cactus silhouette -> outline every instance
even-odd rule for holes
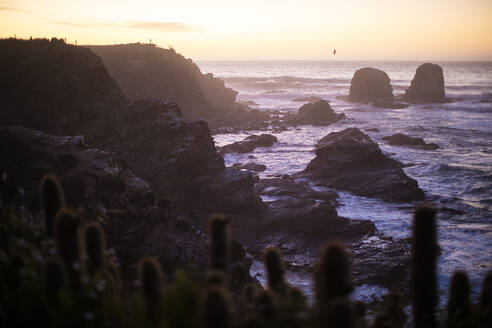
[[[58,258],[54,257],[46,260],[44,264],[44,275],[45,291],[48,298],[52,301],[58,301],[58,298],[60,291],[68,286],[68,280],[67,271],[62,261]]]
[[[285,295],[287,291],[287,285],[284,279],[284,269],[281,260],[281,256],[279,251],[275,248],[270,248],[265,251],[263,258],[265,266],[267,273],[268,287],[274,292],[281,295]]]
[[[451,281],[450,290],[447,307],[447,327],[454,328],[464,328],[469,327],[469,323],[471,310],[470,305],[470,289],[468,277],[466,273],[461,271],[458,271],[453,274]]]
[[[347,297],[353,290],[350,280],[350,266],[349,259],[342,244],[338,243],[328,243],[322,248],[321,257],[316,265],[314,274],[316,299],[318,307],[322,311],[325,306],[331,301],[337,298]]]
[[[382,328],[386,327],[397,328],[404,328],[407,317],[404,311],[404,306],[402,298],[399,293],[391,292],[384,297],[384,308],[383,312],[376,316],[374,324],[374,328]]]
[[[435,210],[429,207],[419,207],[415,210],[413,222],[412,255],[412,269],[413,311],[415,326],[424,328],[429,327],[435,327],[436,323],[435,308],[437,304],[436,275],[436,261],[438,252],[436,222],[436,214]]]
[[[41,183],[41,201],[42,209],[44,214],[46,234],[48,238],[53,238],[54,234],[54,226],[57,213],[63,208],[65,207],[65,199],[64,195],[63,190],[59,181],[54,175],[47,175],[42,178]]]
[[[155,320],[159,306],[161,305],[164,285],[163,273],[160,264],[153,257],[143,257],[139,262],[137,267],[138,273],[138,278],[140,283],[143,296],[146,304],[148,317],[152,320]]]
[[[345,297],[333,299],[328,306],[328,311],[321,316],[322,320],[320,323],[322,327],[339,328],[350,328],[354,326],[354,323],[351,306],[347,298]]]
[[[214,270],[221,270],[226,271],[227,261],[228,263],[229,239],[229,234],[228,219],[223,216],[219,215],[215,215],[210,218],[209,224],[209,269]]]
[[[65,265],[69,274],[70,288],[77,289],[81,287],[81,275],[80,262],[81,254],[79,246],[78,235],[79,219],[74,211],[69,209],[63,209],[58,212],[56,217],[55,232],[57,253],[60,257]]]
[[[226,274],[222,271],[216,270],[212,270],[207,272],[206,277],[206,286],[209,287],[215,286],[216,287],[225,287],[227,284],[227,278]]]
[[[207,288],[205,292],[201,301],[201,327],[206,328],[226,328],[230,326],[230,307],[227,292],[222,288],[214,287],[210,287],[212,288]]]
[[[273,293],[269,290],[261,289],[257,294],[255,302],[256,302],[256,310],[261,318],[266,321],[270,321],[274,320],[277,316],[277,305],[275,301],[275,297]]]
[[[484,279],[482,284],[482,288],[480,298],[480,323],[481,327],[492,327],[492,271],[489,271]]]
[[[95,222],[89,222],[80,229],[79,241],[81,242],[80,248],[81,248],[84,261],[84,267],[89,277],[93,278],[97,272],[105,272],[107,267],[105,254],[106,246],[106,242],[104,233],[99,223]]]

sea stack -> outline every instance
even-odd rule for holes
[[[426,63],[419,66],[409,88],[406,91],[403,97],[405,101],[416,103],[440,103],[448,101],[445,96],[444,81],[443,70],[438,64]]]
[[[354,102],[367,103],[376,102],[389,104],[393,103],[393,95],[389,77],[384,71],[370,67],[366,67],[356,71],[351,81],[349,100]]]

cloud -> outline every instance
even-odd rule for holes
[[[4,11],[17,12],[28,13],[31,11],[21,9],[19,8],[12,7],[6,6],[1,6],[0,9],[0,11]]]
[[[65,21],[53,20],[52,20],[53,22],[58,24],[63,25],[74,27],[86,28],[93,27],[97,26],[97,24],[88,24],[74,23]]]
[[[91,22],[83,23],[85,22],[77,22],[57,20],[50,20],[56,23],[62,25],[81,28],[90,28],[113,27],[121,28],[140,29],[151,30],[165,32],[189,32],[198,31],[198,27],[178,22],[170,22],[148,21],[131,21],[111,23]]]
[[[183,23],[177,22],[170,22],[148,21],[138,21],[136,22],[129,22],[124,24],[123,26],[128,28],[139,29],[143,29],[160,31],[175,32],[192,32],[198,30],[196,26],[188,25]]]

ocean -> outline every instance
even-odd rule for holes
[[[253,152],[254,160],[248,158],[248,154],[226,154],[225,159],[226,165],[253,161],[267,166],[267,170],[259,174],[261,179],[301,171],[315,157],[314,146],[319,139],[331,132],[353,127],[361,129],[380,145],[383,152],[405,164],[405,172],[417,181],[429,200],[446,209],[438,214],[439,233],[438,238],[442,253],[439,258],[438,281],[441,294],[447,294],[451,275],[456,270],[464,270],[469,274],[474,298],[478,295],[483,277],[492,267],[492,62],[433,62],[442,66],[444,72],[446,95],[455,101],[451,103],[413,105],[404,109],[382,109],[368,105],[347,103],[335,97],[349,94],[350,81],[355,71],[363,67],[374,67],[384,71],[390,76],[394,95],[399,96],[409,86],[417,67],[423,62],[372,61],[230,61],[214,62],[198,62],[201,71],[222,78],[227,86],[239,92],[238,101],[250,102],[250,108],[261,110],[295,111],[304,104],[295,99],[315,96],[328,100],[336,113],[345,113],[346,119],[326,127],[301,126],[297,129],[274,134],[280,142],[269,148],[258,148]],[[361,197],[340,190],[339,215],[355,219],[367,219],[373,221],[379,231],[394,238],[409,237],[412,212],[410,204],[389,203],[376,199]],[[381,138],[396,133],[403,133],[413,137],[422,137],[425,141],[438,144],[440,149],[433,151],[387,145]],[[366,300],[381,296],[385,291],[377,286],[361,286],[356,291],[356,297]],[[213,135],[218,146],[241,140],[249,134],[266,132],[248,131],[243,133]],[[312,285],[302,277],[288,276],[292,283],[304,289],[309,295]],[[260,263],[254,263],[253,272],[262,282],[265,276]],[[364,131],[375,127],[379,132]],[[273,200],[263,196],[264,202]]]

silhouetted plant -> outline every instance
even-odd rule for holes
[[[205,292],[201,301],[200,311],[201,323],[201,327],[206,328],[225,328],[230,327],[231,322],[230,311],[230,306],[228,296],[226,291],[223,288],[214,287],[210,288],[207,288]]]
[[[470,305],[470,288],[467,273],[460,271],[453,273],[451,281],[450,290],[447,307],[447,326],[451,328],[464,328],[469,327],[471,310]]]
[[[42,209],[44,214],[46,234],[49,238],[53,238],[54,234],[54,228],[56,216],[60,209],[65,208],[65,199],[64,195],[63,190],[60,183],[57,178],[53,175],[47,175],[42,178],[41,183],[41,197]]]
[[[367,328],[368,326],[366,315],[367,308],[365,303],[361,301],[355,301],[353,305],[354,323],[354,327],[359,328]]]
[[[331,300],[329,304],[326,312],[322,314],[321,318],[323,318],[320,323],[322,327],[339,328],[350,328],[354,326],[354,321],[351,309],[351,305],[346,297],[338,298]]]
[[[436,262],[438,251],[437,239],[436,214],[435,210],[429,207],[420,207],[415,210],[413,222],[412,255],[412,271],[413,275],[412,279],[413,289],[413,316],[416,327],[435,327],[436,323],[435,308],[437,304],[436,275]]]
[[[315,290],[317,305],[321,311],[331,301],[337,298],[347,297],[352,292],[353,288],[350,281],[350,265],[348,256],[345,251],[344,247],[338,243],[327,243],[322,249],[320,258],[316,265],[314,274],[315,286]]]
[[[226,274],[222,271],[216,270],[211,270],[207,272],[206,277],[206,286],[209,287],[226,287],[227,285],[227,278]]]
[[[480,298],[480,323],[481,327],[492,327],[492,271],[489,271],[484,279],[482,284],[482,288]]]
[[[386,327],[395,328],[403,328],[407,319],[407,317],[404,311],[404,306],[402,298],[399,293],[391,292],[385,296],[383,304],[384,308],[382,312],[376,316],[374,324],[374,328],[382,328]]]
[[[256,311],[263,322],[270,322],[276,319],[277,315],[277,306],[274,294],[270,290],[266,289],[261,289],[257,294],[255,302],[256,304]]]
[[[229,221],[226,217],[219,215],[215,215],[210,218],[209,224],[209,269],[217,270],[221,270],[225,271],[227,266],[228,259],[229,243],[229,232],[228,221]]]
[[[79,240],[81,243],[80,247],[81,249],[84,261],[84,267],[89,277],[93,278],[99,272],[104,272],[107,268],[105,252],[106,248],[106,242],[104,233],[99,223],[95,222],[89,222],[80,228],[80,233]]]
[[[44,264],[44,279],[45,291],[47,296],[50,300],[54,302],[58,302],[60,293],[62,289],[68,287],[68,280],[67,271],[63,263],[59,258],[54,257],[46,260]]]
[[[146,305],[148,317],[152,320],[157,320],[158,310],[162,302],[164,283],[162,270],[160,264],[153,257],[143,257],[139,262],[137,268],[139,281],[141,289]]]
[[[283,265],[281,261],[281,256],[279,251],[275,248],[270,248],[265,251],[263,258],[267,274],[268,287],[274,292],[281,295],[285,295],[287,291],[287,285],[284,278],[284,270]]]
[[[81,286],[81,271],[80,264],[81,252],[79,246],[80,244],[78,240],[78,229],[80,220],[74,211],[66,208],[59,211],[56,217],[55,232],[57,253],[63,261],[68,271],[70,287],[74,289],[79,289]]]

